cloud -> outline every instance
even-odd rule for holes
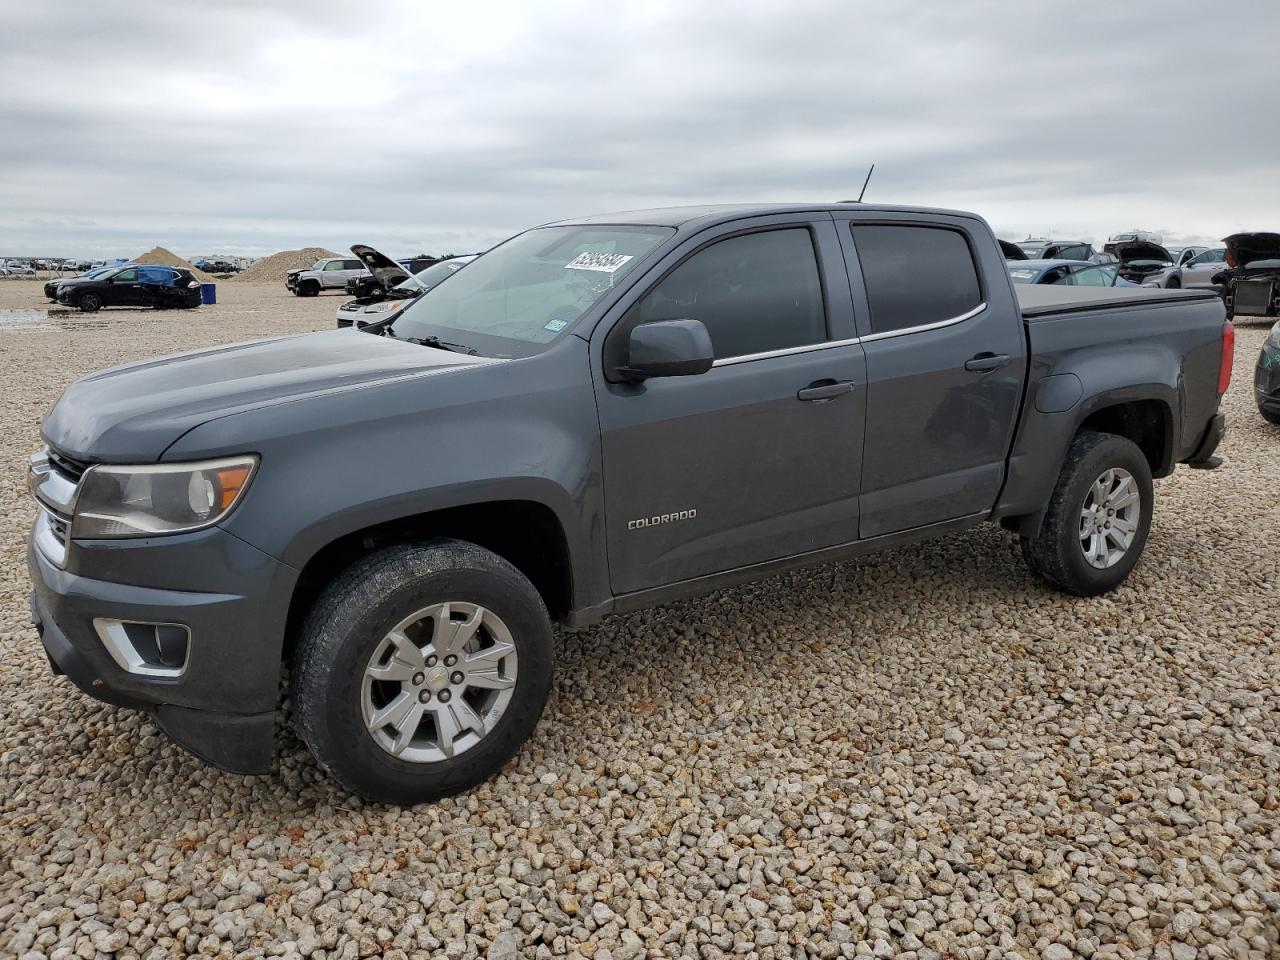
[[[1124,5],[1049,13],[1035,5],[831,2],[647,4],[551,3],[217,4],[179,0],[162,4],[63,3],[56,17],[34,9],[9,18],[0,44],[0,254],[125,255],[162,243],[188,255],[372,242],[398,254],[444,248],[477,250],[531,223],[612,209],[722,200],[835,200],[855,195],[869,162],[878,163],[869,199],[974,209],[1008,237],[1049,230],[1095,239],[1132,226],[1160,228],[1181,238],[1213,239],[1240,228],[1280,228],[1280,135],[1267,110],[1280,8],[1267,0],[1233,6],[1229,27],[1203,4]]]

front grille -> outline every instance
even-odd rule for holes
[[[77,484],[90,465],[86,462],[72,458],[49,449],[48,454],[50,465],[62,475]]]
[[[59,544],[65,548],[69,530],[69,521],[59,514],[47,508],[44,508],[50,531]]]

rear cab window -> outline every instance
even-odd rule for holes
[[[869,304],[872,335],[892,334],[957,320],[977,310],[983,303],[982,290],[974,257],[965,234],[958,229],[937,225],[913,224],[865,224],[854,222],[851,228]]]

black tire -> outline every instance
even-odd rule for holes
[[[1259,408],[1259,412],[1263,419],[1274,425],[1280,425],[1280,411],[1274,411],[1266,409],[1260,406]]]
[[[1167,286],[1168,289],[1180,289],[1181,285],[1180,279],[1175,276],[1168,279]]]
[[[549,694],[553,668],[552,628],[546,607],[531,582],[503,558],[472,544],[451,539],[388,548],[356,563],[326,589],[307,616],[292,672],[292,695],[297,729],[319,765],[345,788],[370,801],[406,805],[429,801],[463,791],[497,774],[533,732]],[[479,604],[500,617],[510,631],[519,661],[511,700],[495,724],[477,743],[449,759],[415,763],[393,755],[376,742],[366,726],[360,703],[365,667],[388,631],[406,617],[432,604],[449,601]]]
[[[315,280],[307,280],[298,285],[298,295],[304,297],[312,297],[317,296],[320,292],[320,286]]]
[[[103,306],[101,296],[94,293],[88,292],[80,295],[77,301],[77,305],[80,310],[84,312],[95,312]]]
[[[1141,556],[1150,528],[1153,504],[1153,489],[1150,468],[1143,452],[1131,440],[1112,434],[1082,431],[1072,440],[1039,533],[1034,539],[1023,537],[1021,541],[1023,556],[1033,572],[1058,590],[1081,596],[1093,596],[1108,592],[1123,582]],[[1089,489],[1106,471],[1114,468],[1122,468],[1131,474],[1138,488],[1140,513],[1137,530],[1124,555],[1113,566],[1102,568],[1093,567],[1086,558],[1080,535],[1081,515]]]

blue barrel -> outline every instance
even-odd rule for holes
[[[216,283],[201,283],[201,300],[202,304],[209,305],[216,304]]]

